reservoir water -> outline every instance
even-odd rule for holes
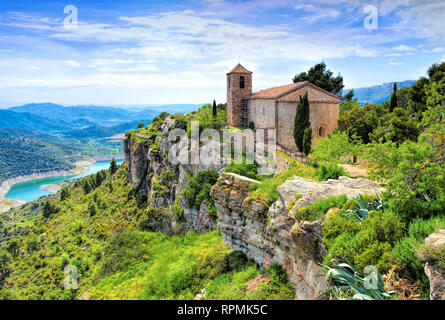
[[[39,188],[43,185],[53,184],[59,182],[72,179],[80,178],[96,173],[101,170],[108,169],[110,165],[110,161],[100,161],[86,167],[90,169],[83,174],[70,176],[56,177],[51,177],[36,179],[19,183],[13,185],[8,192],[5,197],[10,199],[14,199],[23,200],[28,202],[37,199],[42,196],[51,194],[50,193]],[[116,160],[117,164],[119,165],[123,163],[123,160]]]

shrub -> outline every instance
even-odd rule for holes
[[[312,205],[305,207],[300,208],[296,210],[295,214],[295,218],[302,221],[314,221],[319,219],[323,217],[329,209],[335,207],[340,208],[346,203],[347,199],[347,195],[341,195],[339,196],[331,196],[325,199],[318,201],[314,202]]]
[[[199,171],[196,176],[189,178],[187,187],[184,191],[184,196],[186,200],[188,206],[191,208],[199,209],[202,202],[210,199],[210,194],[211,188],[216,182],[219,176],[220,175],[216,172],[209,169],[207,170]]]
[[[317,178],[321,181],[324,181],[329,179],[333,179],[337,180],[340,176],[342,176],[346,174],[346,172],[344,168],[340,167],[335,163],[330,163],[326,164],[320,164],[319,168],[317,169],[316,174]]]
[[[396,262],[408,276],[420,281],[422,291],[425,297],[429,290],[429,283],[424,271],[424,264],[419,257],[418,252],[419,247],[423,244],[425,238],[439,229],[445,228],[445,216],[441,216],[428,219],[429,220],[415,219],[409,224],[407,236],[399,240],[395,245],[392,252]]]
[[[405,229],[405,225],[396,214],[389,210],[382,212],[372,211],[367,219],[360,223],[358,219],[354,218],[350,219],[340,216],[328,219],[323,227],[323,244],[328,248],[328,254],[325,258],[325,263],[328,264],[330,260],[335,258],[352,262],[358,269],[362,269],[369,265],[373,265],[377,267],[382,271],[389,271],[389,265],[392,255],[392,247],[402,236]]]
[[[231,163],[226,166],[225,171],[226,172],[234,173],[240,175],[253,179],[258,179],[257,175],[258,171],[258,165],[255,163],[251,164],[247,164],[245,160],[245,157],[243,157],[243,161],[239,164],[235,164],[233,159]]]

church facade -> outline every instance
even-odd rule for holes
[[[252,73],[239,64],[227,74],[227,109],[229,126],[245,127],[252,121],[257,129],[276,129],[276,142],[279,147],[292,152],[297,151],[293,135],[294,123],[297,105],[301,96],[303,96],[307,91],[310,105],[310,118],[314,139],[325,136],[336,129],[339,112],[340,98],[320,88],[309,82],[299,82],[271,88],[252,93]]]

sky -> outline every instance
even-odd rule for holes
[[[373,1],[331,0],[250,0],[244,1],[212,0],[164,1],[136,0],[68,0],[64,1],[0,0],[0,108],[35,102],[50,102],[68,105],[88,104],[94,105],[125,106],[192,103],[226,102],[226,73],[239,62],[253,73],[253,91],[290,83],[294,75],[307,70],[323,60],[332,72],[343,75],[345,88],[356,88],[403,80],[415,80],[424,75],[431,64],[445,61],[445,0],[377,0]]]

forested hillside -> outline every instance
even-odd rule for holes
[[[45,172],[57,170],[70,170],[75,166],[62,157],[69,157],[76,154],[76,149],[66,145],[58,145],[40,140],[35,138],[13,138],[0,135],[0,183],[9,178],[22,175],[27,175],[31,173]]]
[[[262,299],[291,299],[294,295],[281,269],[275,266],[265,270],[246,260],[244,256],[227,248],[216,230],[205,234],[189,233],[185,235],[168,236],[159,232],[153,232],[148,222],[161,213],[163,209],[155,210],[138,201],[132,186],[126,180],[127,170],[123,167],[113,174],[109,171],[103,171],[77,182],[73,186],[64,189],[56,195],[30,203],[0,216],[0,238],[2,250],[0,254],[0,299],[72,299],[76,298],[103,299],[193,299],[204,287],[208,299],[243,299],[247,298]],[[79,280],[79,288],[75,290],[69,289],[64,290],[64,280],[68,275],[63,271],[67,265],[74,265],[77,269]],[[247,291],[246,284],[261,273],[269,274],[271,281],[253,291]]]

